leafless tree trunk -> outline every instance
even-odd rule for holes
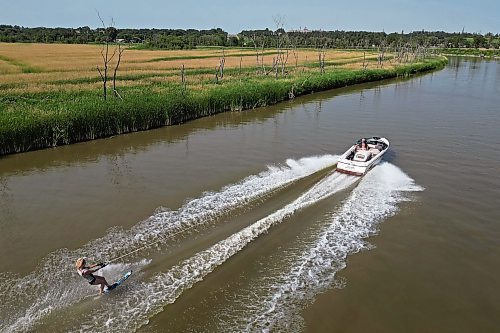
[[[289,57],[288,40],[288,36],[284,29],[284,21],[282,17],[275,17],[274,20],[276,27],[276,43],[277,55],[273,63],[273,67],[275,71],[275,76],[277,79],[279,75],[279,71],[281,68],[281,75],[285,77],[286,69],[286,65]]]
[[[378,67],[383,68],[383,64],[385,55],[385,40],[381,40],[380,44],[379,45],[377,59],[377,63]]]
[[[107,78],[108,65],[110,61],[114,55],[109,58],[109,41],[107,37],[106,36],[104,45],[102,49],[101,50],[101,56],[103,60],[103,67],[102,71],[97,65],[97,69],[103,82],[103,97],[105,101],[107,98],[107,82],[108,76]],[[102,24],[105,32],[107,28],[99,13],[97,11],[97,14]]]
[[[288,96],[289,94],[289,100],[293,100],[295,97],[294,90],[295,86],[294,84],[291,88],[291,91],[290,89]]]
[[[277,80],[278,76],[278,66],[279,62],[278,57],[273,57],[273,70],[275,73],[275,77]]]
[[[99,73],[103,83],[103,97],[105,101],[107,98],[107,92],[108,72],[109,64],[116,54],[117,49],[114,50],[113,54],[109,57],[109,48],[110,40],[106,35],[104,44],[101,50],[101,56],[103,61],[103,65],[102,69],[97,65],[97,70]],[[98,17],[102,24],[105,34],[108,28],[105,24],[100,15],[98,11],[97,13]],[[117,66],[115,69],[115,75],[118,68]]]
[[[363,70],[366,70],[368,66],[368,63],[366,61],[366,53],[364,50],[363,55],[363,62],[362,66]]]
[[[185,72],[185,68],[184,64],[182,64],[181,71],[181,82],[184,88],[186,88]]]
[[[324,46],[319,49],[318,50],[318,55],[320,72],[322,75],[325,71],[325,61],[326,55],[325,48]]]
[[[260,65],[259,60],[259,54],[256,42],[256,38],[255,34],[254,34],[252,39],[251,39],[254,45],[254,49],[256,54],[256,74],[259,74]]]
[[[282,54],[281,61],[281,72],[282,76],[286,76],[286,65],[288,61],[289,55],[289,51],[287,48],[286,51]]]
[[[222,55],[219,61],[219,66],[216,66],[216,71],[215,76],[216,82],[218,82],[220,77],[220,79],[222,79],[224,75],[225,56],[225,52],[223,48],[222,50]]]
[[[262,74],[266,74],[266,69],[264,63],[265,40],[263,40],[261,45],[259,47],[257,39],[255,33],[251,39],[254,45],[254,49],[256,54],[256,73],[257,75]]]
[[[123,100],[122,96],[119,94],[116,88],[116,80],[117,72],[119,68],[121,61],[122,55],[125,50],[125,48],[121,48],[121,45],[118,45],[118,57],[116,65],[114,69],[113,78],[113,91],[114,95],[122,100]]]
[[[110,61],[112,60],[116,53],[116,49],[110,57],[109,55],[109,43],[107,40],[101,51],[101,56],[103,60],[103,66],[102,70],[98,65],[97,68],[103,82],[103,97],[106,101],[107,97],[107,89],[108,73],[108,69]]]
[[[222,56],[220,60],[220,66],[219,64],[220,73],[220,77],[223,78],[224,74],[225,58],[225,51],[226,50],[222,49]]]
[[[298,66],[298,54],[297,47],[296,43],[292,40],[290,40],[290,46],[292,53],[293,56],[295,60],[295,67],[297,70]]]

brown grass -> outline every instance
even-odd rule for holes
[[[0,43],[0,56],[14,61],[0,60],[0,94],[39,92],[91,90],[100,88],[100,82],[85,82],[85,80],[98,80],[98,73],[95,66],[102,66],[101,51],[103,46],[97,45],[35,44],[18,44]],[[187,70],[194,69],[203,69],[215,71],[222,53],[221,49],[175,50],[141,50],[127,49],[123,55],[121,66],[118,75],[125,78],[117,83],[121,86],[139,86],[162,82],[176,82],[180,80],[179,74],[182,64]],[[358,69],[362,68],[363,52],[351,51],[326,50],[326,61],[338,63],[343,68]],[[256,57],[253,49],[225,49],[225,55],[241,54],[241,57],[226,57],[225,68],[239,69],[240,63],[245,70],[254,70],[256,66]],[[294,54],[290,50],[287,66],[290,72],[297,70],[304,71],[317,70],[307,65],[318,64],[318,51],[312,50],[297,50],[298,65],[296,69]],[[187,79],[190,84],[197,84],[213,78],[213,74],[189,75]],[[210,56],[210,58],[181,59],[154,61],[155,59],[171,57],[201,57]],[[264,63],[267,69],[271,67],[274,55],[264,55]],[[35,68],[40,72],[34,73],[22,73],[23,69],[20,64]],[[370,62],[368,68],[376,68],[376,62]],[[116,59],[110,63],[111,75]],[[111,55],[116,46],[110,46]],[[366,56],[373,58],[373,53]],[[170,72],[172,76],[164,76]]]
[[[20,73],[21,71],[21,69],[17,66],[10,63],[2,60],[1,58],[0,60],[0,74],[11,74]]]

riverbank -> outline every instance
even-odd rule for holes
[[[496,58],[500,57],[500,49],[485,49],[463,48],[445,48],[443,49],[438,49],[438,53],[447,56],[460,56],[488,58]]]
[[[151,84],[146,86],[125,86],[120,91],[125,99],[109,98],[106,102],[99,97],[99,91],[69,91],[31,92],[23,94],[5,94],[0,96],[0,154],[2,155],[68,144],[169,125],[178,124],[190,120],[226,111],[238,111],[275,104],[293,97],[311,93],[355,84],[380,80],[443,68],[447,61],[443,56],[412,63],[394,66],[387,69],[370,68],[365,70],[329,67],[323,75],[318,70],[300,72],[292,76],[277,79],[267,76],[242,75],[236,80],[226,81],[222,80],[217,84],[204,84],[192,87],[172,82],[160,85]],[[239,71],[233,68],[228,73]]]

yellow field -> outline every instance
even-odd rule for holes
[[[101,51],[103,46],[95,45],[39,44],[0,43],[0,94],[60,91],[77,91],[98,89],[101,85],[96,66],[102,66]],[[170,81],[180,82],[180,69],[183,64],[188,72],[187,81],[191,86],[214,78],[214,74],[201,73],[189,75],[189,70],[198,70],[203,69],[215,71],[215,67],[219,64],[219,58],[222,54],[222,49],[211,49],[181,50],[141,50],[127,49],[123,54],[122,61],[118,72],[119,80],[117,84],[121,86],[141,86]],[[330,66],[361,69],[363,60],[363,51],[348,51],[326,50],[325,62]],[[245,69],[256,68],[256,55],[254,49],[225,49],[225,69],[239,69],[240,65]],[[318,64],[318,51],[312,50],[297,50],[297,68],[294,55],[290,50],[286,69],[292,73],[296,71],[319,71],[307,65]],[[268,71],[272,65],[274,54],[264,54],[264,63]],[[238,70],[231,75],[225,74],[224,79],[229,80],[240,75]],[[111,78],[117,56],[110,64],[109,75]],[[371,60],[367,68],[374,68],[378,65]],[[365,56],[372,59],[377,58],[374,52]],[[180,57],[184,59],[167,59],[155,61],[156,59]],[[110,46],[111,55],[116,46]],[[384,68],[391,66],[384,63]],[[264,53],[274,52],[270,49]]]

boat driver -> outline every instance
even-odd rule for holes
[[[362,138],[360,144],[356,146],[356,151],[359,150],[366,150],[368,149],[367,145],[366,140],[365,138]]]

